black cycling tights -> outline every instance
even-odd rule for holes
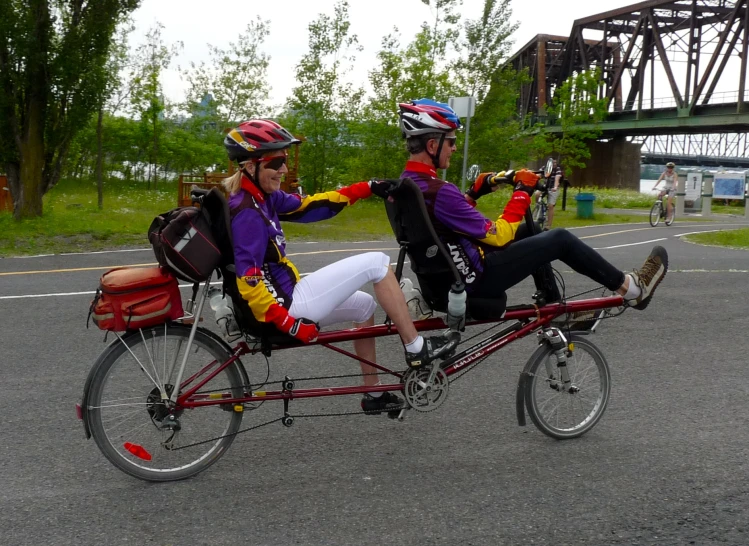
[[[522,231],[514,242],[505,248],[486,254],[483,275],[474,295],[483,298],[499,298],[508,289],[535,273],[544,266],[556,260],[560,260],[577,272],[588,277],[613,291],[619,288],[624,282],[624,273],[604,259],[600,254],[565,229],[555,229],[524,238]]]

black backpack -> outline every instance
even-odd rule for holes
[[[210,222],[205,212],[196,207],[188,206],[173,209],[156,217],[148,230],[148,238],[153,247],[156,258],[160,265],[167,268],[178,278],[195,283],[204,281],[210,277],[221,261],[221,253],[212,232]]]

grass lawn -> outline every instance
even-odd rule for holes
[[[749,249],[749,228],[745,228],[735,230],[696,234],[684,236],[688,241],[700,244],[727,247],[741,249]]]
[[[105,185],[104,210],[98,210],[95,183],[63,181],[44,197],[44,216],[16,223],[9,213],[0,213],[0,257],[148,246],[147,229],[155,216],[176,206],[177,184],[162,182],[157,190],[146,190],[143,185],[114,182]],[[345,241],[386,240],[393,238],[381,199],[373,198],[359,203],[331,220],[312,224],[284,223],[284,229],[289,239],[314,241],[325,240]],[[572,227],[605,223],[626,223],[647,222],[647,216],[597,213],[593,219],[582,220],[575,218],[574,190],[568,194],[567,211],[561,211],[561,201],[555,214],[555,227]],[[597,196],[596,209],[637,207],[646,201],[648,208],[651,199],[636,192],[617,190],[595,190]],[[509,189],[504,189],[481,199],[478,209],[491,219],[500,213],[509,196]]]

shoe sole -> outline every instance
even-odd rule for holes
[[[656,282],[647,298],[638,304],[632,307],[638,310],[644,310],[649,304],[656,290],[659,285],[663,280],[667,274],[668,270],[668,258],[666,254],[666,259],[663,264],[664,272],[660,279]]]

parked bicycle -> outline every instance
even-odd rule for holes
[[[210,279],[194,286],[185,316],[148,327],[114,330],[115,339],[104,350],[89,373],[78,410],[87,438],[92,437],[107,459],[126,474],[148,481],[167,481],[188,478],[208,468],[225,453],[238,434],[276,423],[291,428],[297,419],[333,415],[365,415],[364,411],[325,414],[296,412],[294,407],[309,398],[356,395],[374,391],[402,393],[406,404],[395,413],[401,421],[409,411],[431,412],[444,404],[453,382],[508,344],[535,333],[538,346],[520,372],[515,403],[518,425],[526,425],[526,413],[543,433],[555,439],[577,438],[592,429],[601,418],[609,400],[611,381],[607,360],[589,337],[601,321],[625,303],[619,295],[574,300],[568,295],[558,304],[505,306],[505,300],[467,301],[467,312],[458,322],[436,317],[414,322],[418,331],[445,330],[449,322],[458,336],[469,326],[486,326],[484,330],[463,340],[453,355],[438,363],[416,369],[389,368],[384,364],[366,361],[336,343],[398,334],[392,322],[361,328],[321,332],[316,342],[305,346],[288,336],[257,330],[250,324],[241,324],[233,346],[199,323],[211,286]],[[395,275],[401,279],[407,254],[416,248],[433,248],[435,260],[456,283],[461,283],[461,276],[430,222],[420,189],[408,179],[385,205],[400,247]],[[274,379],[268,357],[279,350],[321,347],[351,358],[358,371],[360,360],[378,370],[381,380],[379,385],[330,386],[342,378],[361,379],[360,373],[315,376],[312,368]],[[193,194],[219,226],[227,220],[228,208],[220,191],[195,190]],[[277,417],[241,428],[243,419],[267,402],[280,402]],[[593,324],[577,332],[566,318],[597,310]],[[258,371],[267,375],[264,381],[250,382],[248,367],[256,378]],[[402,356],[387,355],[380,362],[402,362]],[[531,212],[526,211],[525,221],[532,230]],[[448,311],[431,301],[438,313]],[[220,265],[225,280],[229,270]]]
[[[670,217],[667,214],[667,207],[664,203],[664,198],[668,195],[668,191],[661,191],[656,201],[653,205],[650,212],[649,218],[651,227],[656,227],[662,219],[666,226],[670,226],[674,222],[675,216],[675,206],[673,206]]]

